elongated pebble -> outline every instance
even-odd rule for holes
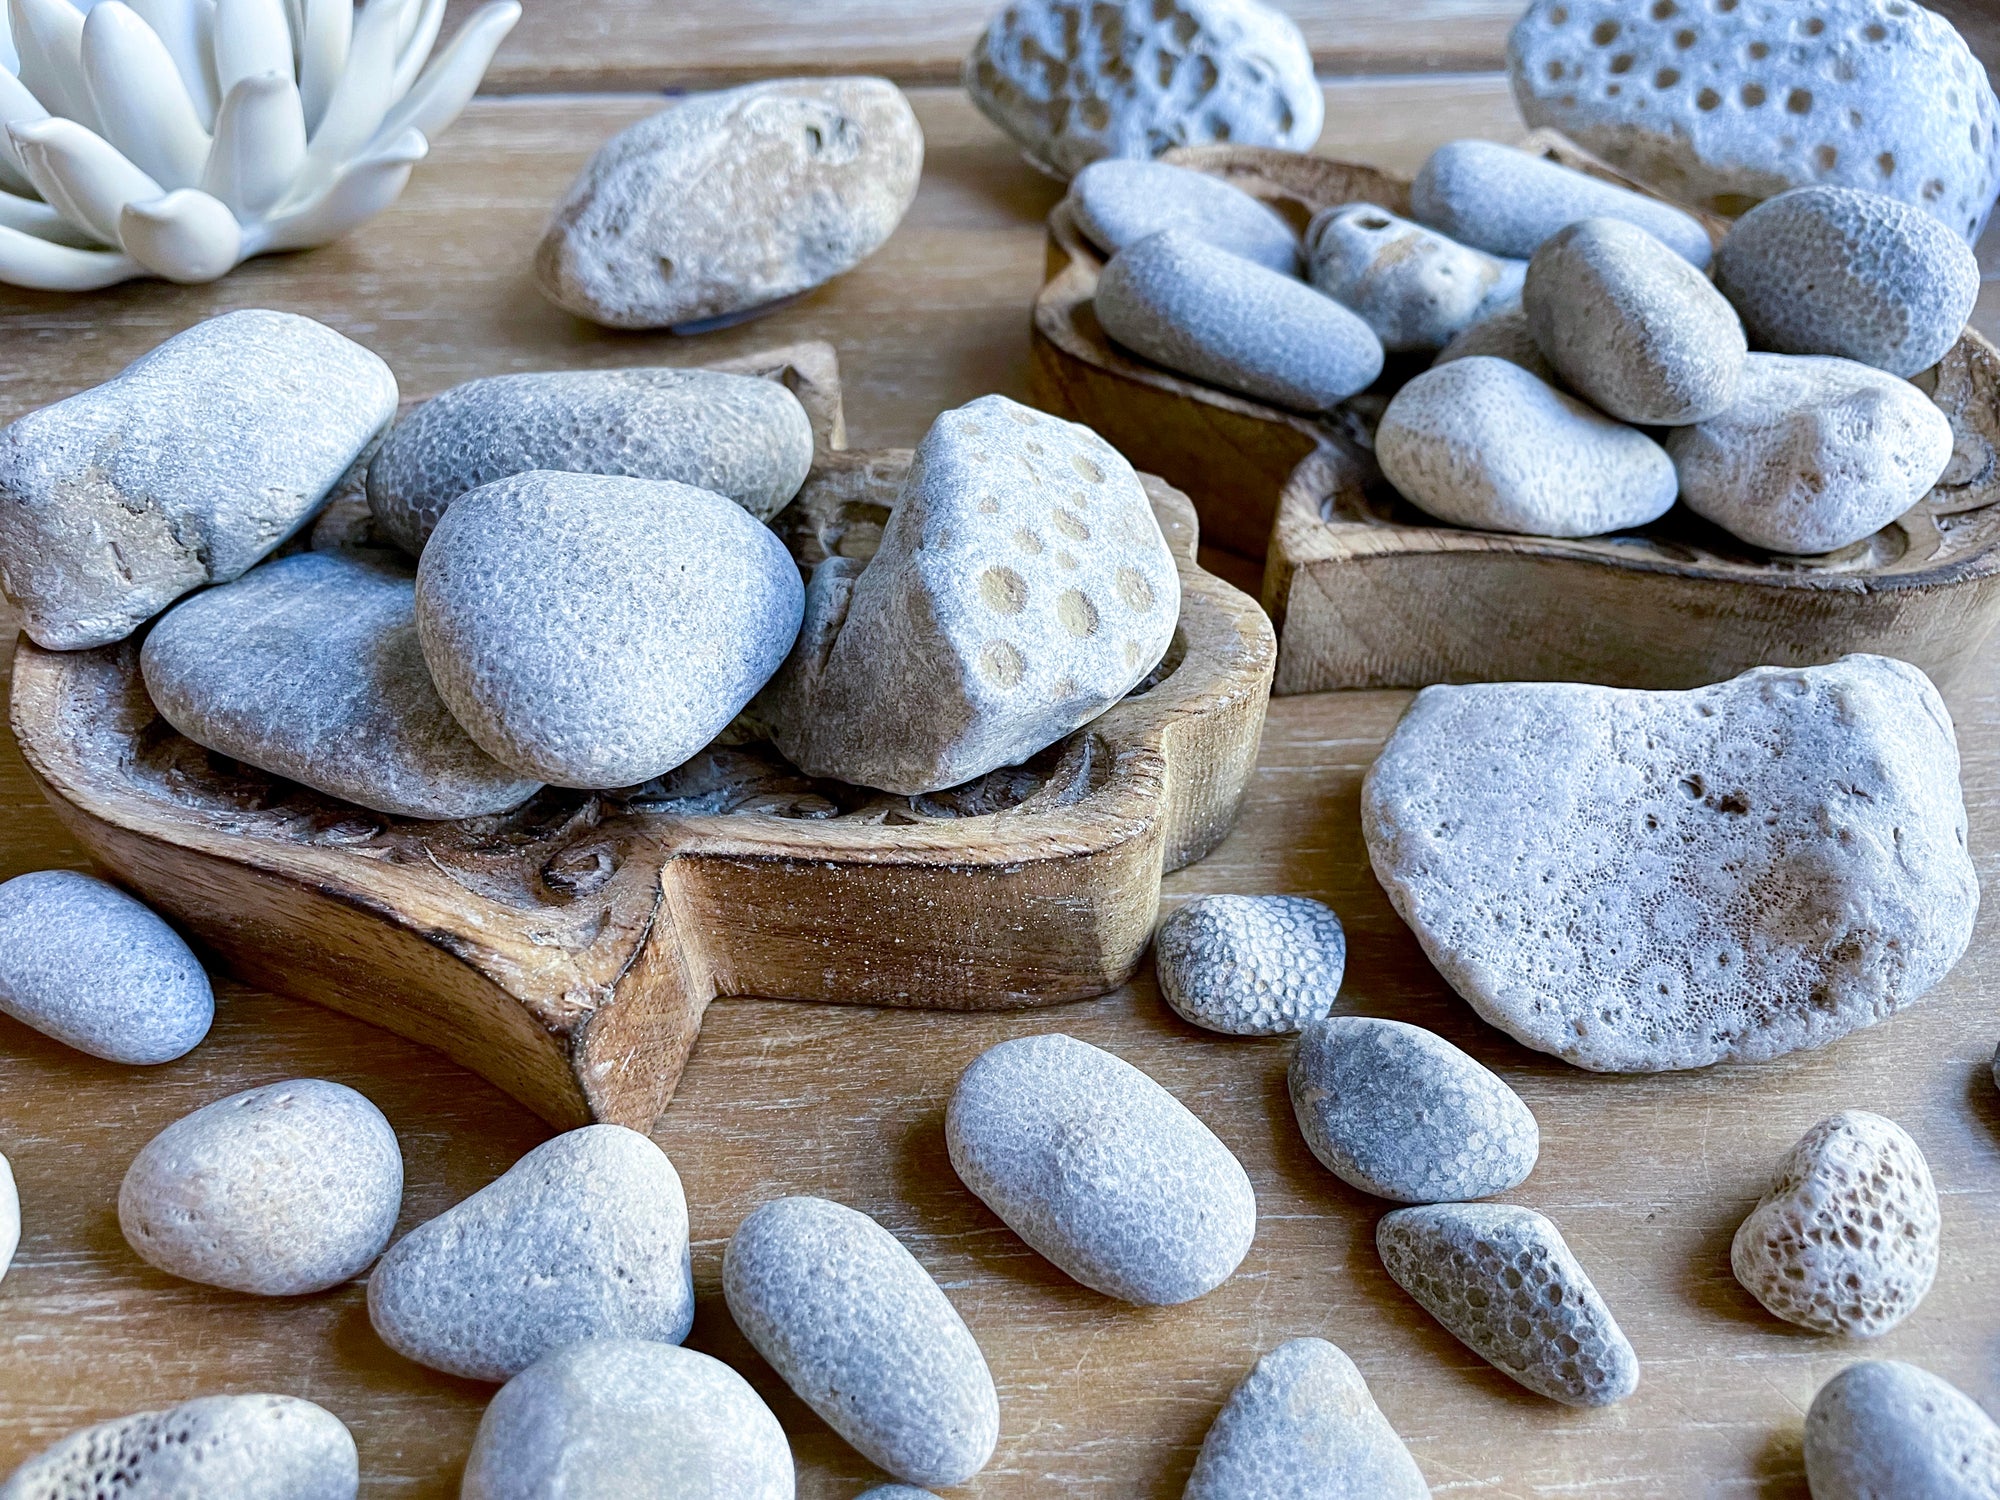
[[[0,1277],[4,1277],[18,1248],[22,1229],[21,1211],[16,1181],[10,1164],[5,1156],[0,1156]]]
[[[1155,942],[1155,965],[1162,996],[1184,1020],[1232,1036],[1292,1034],[1328,1013],[1339,996],[1347,947],[1339,917],[1325,904],[1305,897],[1218,895],[1197,898],[1176,909],[1162,924]]]
[[[1087,165],[1071,182],[1070,199],[1079,229],[1108,255],[1162,230],[1176,229],[1223,250],[1287,275],[1297,274],[1300,238],[1276,210],[1218,176],[1157,161],[1112,157]]]
[[[1803,1457],[1812,1500],[1988,1500],[2000,1492],[2000,1428],[1973,1399],[1936,1375],[1908,1363],[1884,1360],[1852,1364],[1819,1389],[1804,1423]]]
[[[1482,317],[1518,299],[1527,262],[1501,259],[1453,241],[1435,230],[1403,219],[1369,202],[1331,206],[1313,217],[1306,236],[1309,281],[1319,290],[1361,316],[1391,352],[1438,349]]]
[[[907,1485],[893,1484],[873,1487],[860,1495],[856,1500],[939,1500],[931,1491]]]

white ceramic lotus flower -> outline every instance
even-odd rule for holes
[[[150,274],[181,282],[212,281],[254,254],[322,245],[389,206],[435,138],[468,103],[497,47],[521,15],[517,0],[496,0],[474,14],[426,68],[441,24],[444,0],[333,0],[108,0],[80,9],[68,0],[7,0],[0,48],[0,280],[41,289],[83,291]]]

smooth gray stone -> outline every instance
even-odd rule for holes
[[[764,1203],[742,1221],[726,1248],[723,1291],[734,1323],[795,1393],[871,1462],[897,1477],[921,1484],[960,1485],[982,1470],[992,1454],[999,1432],[998,1398],[981,1349],[942,1290],[904,1245],[867,1215],[818,1197],[789,1197]]]
[[[1179,231],[1167,230],[1122,248],[1102,270],[1093,302],[1098,320],[1113,341],[1177,373],[1286,407],[1311,412],[1327,411],[1371,384],[1381,373],[1384,355],[1378,337],[1358,315],[1297,280],[1215,248]]]
[[[815,445],[811,424],[796,396],[776,380],[704,370],[640,368],[519,374],[469,381],[434,397],[393,428],[368,466],[368,504],[386,536],[414,556],[420,554],[439,518],[459,495],[524,471],[550,470],[676,481],[725,495],[760,520],[769,520],[796,495],[810,468]]]
[[[601,1123],[568,1132],[531,1151],[493,1183],[407,1234],[382,1259],[368,1282],[369,1319],[386,1344],[412,1360],[449,1373],[495,1382],[509,1379],[551,1351],[588,1338],[612,1337],[678,1343],[687,1336],[694,1315],[687,1212],[680,1180],[668,1158],[644,1134]]]
[[[200,593],[173,608],[147,636],[139,659],[148,694],[164,718],[187,738],[231,758],[386,815],[423,819],[464,818],[507,811],[528,799],[542,784],[492,760],[466,733],[437,694],[415,628],[415,571],[390,552],[304,552],[264,565],[232,583]]]
[[[1338,996],[1346,957],[1345,934],[1338,916],[1322,902],[1298,896],[1213,895],[1194,899],[1173,911],[1160,926],[1154,945],[1156,973],[1162,997],[1181,1018],[1212,1031],[1234,1035],[1262,1036],[1292,1034],[1329,1013]]]
[[[553,1351],[514,1377],[494,1396],[479,1424],[459,1492],[460,1500],[548,1500],[561,1496],[614,1500],[792,1500],[796,1492],[793,1459],[781,1425],[750,1385],[730,1367],[706,1355],[668,1344],[631,1338],[595,1338]]]
[[[1989,1500],[2000,1491],[2000,1429],[1976,1402],[1943,1379],[1905,1362],[1882,1360],[1852,1364],[1819,1389],[1804,1421],[1803,1457],[1812,1500]]]
[[[53,870],[22,874],[0,885],[0,1011],[64,1044],[109,1061],[132,1064],[158,1064],[184,1055],[205,1037],[213,1020],[214,996],[204,969],[183,939],[150,908],[99,879],[75,871]]]
[[[1432,229],[1407,221],[1372,203],[1350,203],[1322,209],[1311,221],[1306,236],[1308,278],[1315,288],[1361,316],[1391,353],[1440,349],[1468,327],[1519,298],[1526,262],[1503,260],[1458,243]]]
[[[856,1500],[939,1500],[931,1491],[907,1485],[893,1484],[873,1487],[859,1495]]]
[[[1028,1244],[1075,1280],[1104,1294],[1142,1305],[1172,1305],[1199,1297],[1228,1280],[1249,1250],[1256,1228],[1255,1194],[1240,1163],[1203,1123],[1152,1078],[1113,1055],[1063,1034],[1054,1033],[1005,1041],[987,1050],[961,1074],[946,1113],[949,1158],[963,1183]]]
[[[417,636],[440,697],[479,747],[515,772],[567,787],[600,788],[636,785],[676,767],[710,742],[779,668],[799,632],[805,594],[797,567],[773,532],[723,496],[676,482],[534,471],[486,485],[453,503],[425,546],[416,581]]]
[[[1288,275],[1298,274],[1299,237],[1279,212],[1216,175],[1157,161],[1110,158],[1087,165],[1072,181],[1070,199],[1078,228],[1107,255],[1168,228],[1182,231],[1210,245]]]
[[[1524,309],[1517,302],[1503,310],[1481,318],[1452,339],[1432,361],[1432,368],[1457,360],[1478,356],[1499,358],[1519,366],[1547,384],[1554,385],[1559,378],[1536,344]]]
[[[108,382],[20,418],[0,434],[0,587],[23,612],[23,628],[37,644],[53,649],[85,648],[120,640],[185,592],[238,577],[302,526],[395,413],[398,389],[389,368],[368,350],[306,317],[246,309],[211,319],[168,339]]]
[[[352,1088],[325,1080],[305,1079],[263,1086],[219,1100],[182,1117],[153,1138],[132,1161],[118,1194],[118,1217],[126,1241],[141,1258],[174,1276],[260,1296],[294,1296],[334,1287],[365,1271],[389,1242],[402,1201],[403,1162],[395,1133],[376,1105]]]

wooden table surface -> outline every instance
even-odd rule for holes
[[[1408,695],[1364,692],[1274,702],[1248,806],[1236,831],[1208,861],[1168,879],[1169,899],[1216,891],[1309,893],[1335,905],[1351,936],[1345,1005],[1433,1027],[1505,1075],[1537,1112],[1545,1141],[1538,1171],[1512,1198],[1552,1214],[1620,1318],[1644,1362],[1639,1394],[1607,1412],[1576,1413],[1529,1396],[1460,1347],[1386,1279],[1371,1245],[1382,1203],[1347,1189],[1313,1162],[1289,1117],[1282,1042],[1223,1040],[1178,1023],[1146,974],[1115,996],[1044,1012],[946,1016],[734,999],[714,1005],[677,1101],[655,1130],[689,1190],[700,1310],[691,1344],[734,1362],[765,1392],[793,1440],[807,1500],[846,1500],[880,1477],[778,1385],[734,1331],[717,1293],[721,1246],[750,1207],[780,1193],[821,1193],[872,1213],[904,1239],[947,1288],[985,1348],[1000,1389],[1004,1435],[990,1468],[958,1494],[1003,1497],[1177,1497],[1206,1425],[1254,1358],[1288,1336],[1322,1334],[1351,1353],[1440,1496],[1801,1497],[1800,1418],[1817,1386],[1854,1358],[1886,1354],[1916,1360],[1993,1405],[1999,1402],[2000,1097],[1988,1076],[2000,966],[2000,919],[1983,913],[1970,955],[1911,1013],[1818,1052],[1682,1076],[1590,1076],[1518,1047],[1476,1021],[1430,969],[1369,874],[1358,827],[1357,784]],[[1044,212],[1056,194],[954,93],[916,93],[931,152],[917,205],[888,247],[850,276],[767,321],[699,340],[612,334],[571,321],[538,298],[526,266],[545,209],[597,142],[656,102],[622,97],[482,100],[439,146],[399,205],[341,246],[257,263],[206,289],[137,285],[86,298],[0,295],[0,420],[104,378],[167,334],[227,307],[270,305],[317,316],[382,352],[412,395],[495,371],[706,359],[808,335],[840,346],[856,445],[913,444],[936,411],[994,389],[1021,395]],[[176,1281],[141,1264],[118,1234],[114,1195],[128,1161],[153,1133],[203,1102],[283,1077],[329,1076],[372,1096],[399,1131],[408,1164],[404,1230],[484,1184],[548,1132],[520,1106],[433,1054],[338,1015],[221,982],[215,1031],[190,1057],[145,1071],[102,1064],[0,1020],[0,1143],[20,1180],[25,1239],[0,1292],[0,1469],[86,1422],[219,1391],[283,1390],[322,1402],[354,1428],[368,1497],[448,1498],[489,1388],[428,1373],[390,1353],[370,1333],[360,1283],[288,1302],[244,1297]],[[1242,1157],[1260,1199],[1259,1237],[1238,1275],[1211,1296],[1181,1308],[1135,1311],[1072,1285],[1026,1249],[955,1180],[942,1147],[942,1109],[960,1067],[994,1041],[1057,1028],[1112,1049],[1162,1080]],[[1889,1114],[1923,1144],[1944,1196],[1943,1265],[1934,1291],[1907,1324],[1869,1345],[1815,1336],[1768,1318],[1729,1275],[1727,1243],[1779,1155],[1815,1120],[1848,1106]],[[1491,76],[1349,81],[1331,86],[1325,151],[1411,169],[1436,140],[1516,131],[1503,82]],[[1989,874],[2000,851],[2000,696],[1989,653],[1975,678],[1947,691],[1960,726],[1975,859]],[[0,752],[0,876],[80,861],[8,743]]]

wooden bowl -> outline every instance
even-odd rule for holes
[[[1915,508],[1870,538],[1826,557],[1782,557],[1751,548],[1679,507],[1642,530],[1576,541],[1475,531],[1432,521],[1383,483],[1372,457],[1372,429],[1390,391],[1425,363],[1394,357],[1382,384],[1324,418],[1290,412],[1171,373],[1111,344],[1090,305],[1104,257],[1080,234],[1067,200],[1049,215],[1048,277],[1034,307],[1032,380],[1040,405],[1093,426],[1138,465],[1193,495],[1207,541],[1265,561],[1262,601],[1281,632],[1275,693],[1491,680],[1578,680],[1633,687],[1680,688],[1720,680],[1757,664],[1815,664],[1855,650],[1900,656],[1947,683],[1973,659],[2000,616],[2000,353],[1969,329],[1937,368],[1917,380],[1953,423],[1958,450],[1938,484]],[[1321,207],[1359,200],[1406,212],[1409,181],[1369,167],[1259,148],[1217,146],[1172,151],[1166,159],[1223,177],[1301,223]],[[1627,187],[1639,187],[1556,135],[1539,132],[1527,147]],[[1724,221],[1698,215],[1718,237]]]
[[[1150,477],[1146,487],[1180,566],[1183,612],[1162,668],[1108,713],[1029,762],[934,796],[900,797],[802,776],[740,725],[688,764],[646,786],[601,794],[548,788],[512,814],[439,824],[370,813],[214,755],[174,732],[154,711],[137,670],[138,642],[66,654],[17,644],[11,721],[27,762],[60,816],[95,859],[210,947],[247,983],[324,1003],[442,1050],[561,1127],[604,1119],[645,1129],[670,1100],[710,999],[719,994],[952,1009],[1040,1006],[1100,994],[1129,977],[1152,935],[1161,874],[1203,856],[1231,826],[1254,759],[1275,654],[1272,630],[1254,601],[1196,566],[1196,518],[1186,497]],[[842,451],[831,350],[811,346],[729,365],[787,381],[813,412],[822,448],[805,488],[776,524],[799,559],[872,554],[910,453]],[[315,544],[352,541],[367,525],[350,497],[329,511]]]

